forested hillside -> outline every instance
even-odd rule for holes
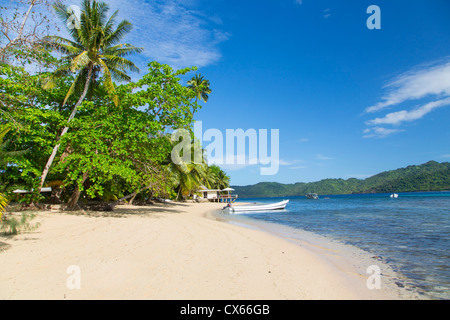
[[[435,191],[450,190],[450,162],[439,163],[435,161],[431,161],[418,166],[413,165],[408,167],[384,172],[363,180],[352,178],[347,180],[341,179],[327,179],[316,182],[308,183],[283,184],[270,182],[271,183],[259,183],[255,185],[247,186],[233,186],[240,198],[269,197],[296,196],[302,196],[310,192],[314,192],[322,195],[339,194],[367,193],[402,192],[425,191]]]

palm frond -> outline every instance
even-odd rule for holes
[[[8,202],[6,198],[3,194],[0,193],[0,221],[1,223],[2,214],[5,210],[6,206],[7,206]]]
[[[116,10],[111,16],[108,21],[105,25],[104,29],[105,35],[109,36],[112,32],[113,34],[113,30],[115,23],[115,19],[117,18],[119,10]]]
[[[56,50],[64,54],[75,54],[79,53],[84,50],[83,46],[76,42],[59,36],[48,36],[47,39],[46,43],[48,48]]]
[[[62,22],[66,27],[69,25],[69,21],[70,21],[74,18],[72,13],[68,11],[68,7],[67,7],[60,2],[58,0],[53,6],[54,9],[56,14]],[[71,28],[66,28],[68,32],[73,39],[78,42],[79,40],[79,29],[74,26]],[[77,21],[78,24],[81,21]]]
[[[0,140],[4,139],[4,138],[6,135],[11,129],[7,126],[6,126],[0,129]]]
[[[79,73],[73,82],[67,93],[63,102],[63,105],[65,105],[70,97],[75,91],[75,89],[80,79],[80,75]]]
[[[66,63],[63,60],[60,64],[59,68],[56,70],[49,76],[45,79],[45,83],[43,87],[46,90],[54,89],[57,83],[57,79],[70,73],[71,73],[70,66],[70,64]]]
[[[90,59],[87,51],[83,51],[83,52],[74,58],[72,59],[71,66],[71,70],[72,72],[76,72],[78,70],[83,69],[87,67],[90,61]]]
[[[138,72],[140,71],[138,67],[131,61],[126,59],[125,58],[112,55],[104,55],[101,57],[107,60],[106,64],[115,68],[119,68],[122,70],[129,70],[134,72]]]
[[[118,15],[118,11],[114,12],[110,17],[107,14],[109,7],[106,3],[87,0],[82,0],[81,7],[80,28],[75,32],[69,32],[73,39],[71,40],[56,36],[49,38],[49,43],[55,51],[62,53],[64,57],[60,59],[61,66],[47,82],[45,88],[50,89],[54,86],[59,75],[67,74],[67,72],[77,73],[74,84],[71,86],[65,98],[64,103],[66,103],[69,97],[77,91],[82,82],[82,76],[87,76],[86,70],[91,62],[103,75],[104,83],[108,91],[114,94],[114,102],[118,104],[117,97],[112,79],[122,81],[129,81],[132,79],[127,75],[127,71],[139,72],[139,70],[133,62],[124,58],[131,54],[142,52],[143,48],[135,47],[129,44],[118,44],[121,39],[132,29],[132,24],[125,20],[121,22],[115,27],[116,19]],[[62,21],[66,24],[70,16],[66,7],[59,3],[54,5],[55,11]]]
[[[120,70],[112,66],[108,66],[109,69],[111,73],[113,79],[117,81],[123,82],[127,82],[131,81],[131,77],[128,75],[122,70]]]
[[[104,83],[106,87],[109,92],[113,97],[113,101],[117,107],[118,103],[119,104],[118,98],[112,79],[111,73],[108,67],[105,62],[101,59],[99,59],[99,63],[102,65],[103,69],[104,79]]]
[[[136,47],[129,44],[120,44],[112,47],[104,48],[103,53],[103,54],[108,55],[113,55],[121,57],[123,57],[131,54],[140,53],[145,49],[141,47]]]
[[[133,25],[129,22],[126,20],[122,20],[124,21],[120,22],[115,31],[111,33],[105,38],[105,42],[104,43],[105,47],[109,47],[115,45],[124,38],[125,35],[129,33],[133,29]]]

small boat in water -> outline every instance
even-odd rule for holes
[[[400,196],[398,194],[394,193],[390,195],[390,198],[397,198]]]
[[[307,195],[306,193],[306,198],[311,199],[315,199],[315,200],[319,199],[319,195],[318,197],[317,193],[308,193]]]
[[[230,205],[225,206],[222,210],[229,213],[244,212],[259,211],[276,210],[280,210],[284,209],[289,202],[289,200],[286,200],[276,203],[269,204],[251,205],[233,206],[229,204]]]

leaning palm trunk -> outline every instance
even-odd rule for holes
[[[68,120],[67,124],[75,117],[77,109],[81,104],[84,100],[87,94],[92,77],[93,71],[93,66],[90,64],[88,74],[85,85],[84,90],[80,98],[75,105],[71,114]],[[39,194],[45,182],[47,175],[52,164],[60,147],[59,141],[54,147],[52,153],[49,158],[41,176],[41,180],[40,185],[38,190]],[[61,133],[57,140],[58,141],[68,132],[69,127],[66,124],[66,126]]]
[[[74,118],[78,108],[85,98],[92,81],[94,70],[103,73],[105,88],[114,95],[113,100],[116,106],[118,105],[118,97],[115,93],[115,89],[112,78],[122,81],[131,81],[130,77],[126,74],[126,70],[139,71],[134,63],[124,58],[128,54],[141,52],[144,48],[138,48],[128,44],[117,44],[132,28],[132,24],[124,20],[114,27],[118,11],[108,18],[106,13],[109,9],[107,3],[89,0],[82,0],[81,17],[77,18],[75,26],[71,27],[74,18],[71,12],[58,0],[53,6],[56,13],[68,27],[68,31],[71,36],[72,40],[56,36],[48,37],[48,44],[51,49],[63,54],[60,67],[53,73],[45,87],[50,89],[56,85],[54,80],[58,77],[65,74],[69,71],[73,73],[78,72],[78,75],[68,92],[63,103],[64,106],[68,99],[84,81],[84,90],[74,108],[65,127],[61,133],[42,173],[38,193],[42,189],[51,166],[60,147],[60,140],[69,130],[70,121]],[[75,198],[72,202],[77,202]]]

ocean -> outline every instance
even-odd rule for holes
[[[425,299],[450,299],[450,191],[443,192],[431,192],[399,193],[398,199],[392,199],[388,194],[338,195],[320,196],[320,200],[310,200],[303,196],[299,197],[244,199],[239,199],[238,202],[257,203],[272,203],[287,199],[291,200],[285,210],[247,213],[229,215],[232,221],[250,226],[266,225],[280,226],[284,237],[302,240],[314,241],[310,235],[316,235],[335,243],[355,247],[387,264],[397,273],[401,274],[403,278],[395,283],[401,287],[412,288]]]

